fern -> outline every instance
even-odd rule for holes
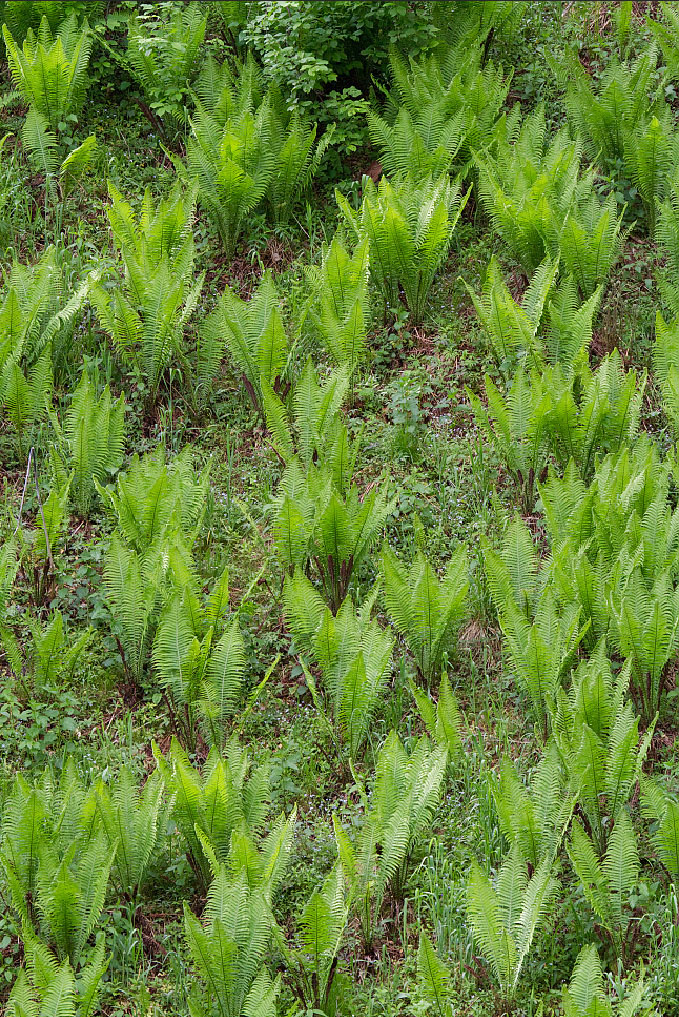
[[[422,553],[418,552],[410,569],[405,570],[389,547],[384,545],[382,566],[385,586],[385,601],[388,613],[397,629],[404,637],[415,659],[419,673],[430,688],[441,671],[444,657],[452,649],[456,631],[465,614],[465,601],[468,588],[466,554],[462,548],[451,557],[444,579],[440,581]]]
[[[582,138],[589,158],[594,162],[601,160],[605,168],[614,172],[619,164],[624,164],[634,135],[638,137],[644,126],[659,109],[651,81],[656,61],[656,50],[651,46],[631,66],[613,59],[604,70],[595,85],[574,55],[568,61],[569,84],[566,95],[566,107],[573,130]]]
[[[655,238],[659,204],[665,197],[670,187],[671,176],[679,155],[679,138],[673,131],[673,123],[669,109],[665,109],[659,119],[657,115],[652,117],[642,133],[632,135],[627,155],[629,165],[627,172],[634,183],[642,200],[650,237]]]
[[[282,568],[292,576],[297,568],[309,572],[314,566],[322,583],[325,597],[332,610],[336,612],[346,597],[354,574],[377,540],[386,520],[393,511],[394,503],[388,500],[386,483],[376,486],[361,500],[356,485],[349,486],[350,470],[339,471],[338,463],[312,465],[307,471],[295,457],[285,469],[277,502],[274,529],[276,548]],[[344,491],[336,485],[338,474],[343,480]]]
[[[427,738],[419,739],[410,757],[393,731],[377,756],[375,784],[371,804],[355,846],[351,842],[335,815],[333,821],[341,869],[348,888],[350,905],[360,921],[364,945],[368,950],[373,943],[386,893],[390,889],[397,898],[403,894],[414,851],[432,823],[446,769],[446,749],[431,749]]]
[[[605,854],[600,858],[591,840],[577,819],[573,821],[571,836],[567,849],[574,870],[581,883],[585,898],[596,916],[603,934],[623,963],[628,959],[635,923],[632,912],[631,897],[637,885],[640,865],[635,832],[628,813],[621,809],[609,838]]]
[[[270,89],[262,108],[270,123],[262,128],[271,141],[273,161],[271,176],[264,199],[270,220],[274,226],[283,225],[289,222],[297,204],[305,197],[314,178],[318,172],[325,154],[331,144],[334,131],[334,124],[327,128],[317,143],[317,125],[311,125],[297,109],[289,114],[280,98]]]
[[[202,715],[213,744],[221,744],[223,727],[234,710],[239,698],[246,669],[245,649],[237,615],[226,626],[224,617],[228,607],[228,576],[225,571],[217,582],[206,606],[202,605],[197,591],[191,581],[176,591],[167,604],[160,619],[153,646],[154,669],[173,703],[173,719],[191,750],[195,747],[197,718]]]
[[[227,288],[214,312],[210,316],[205,327],[211,342],[227,349],[240,375],[253,407],[262,413],[262,378],[275,391],[279,391],[286,374],[289,357],[288,341],[279,304],[279,298],[272,276],[267,273],[250,301],[243,301]]]
[[[320,269],[309,268],[308,272],[313,288],[313,321],[322,343],[336,365],[347,368],[352,377],[367,354],[367,332],[370,316],[370,306],[367,286],[369,271],[367,238],[360,242],[352,255],[348,251],[340,239],[335,237],[324,256]]]
[[[659,312],[656,312],[656,319],[655,338],[653,352],[653,363],[654,375],[661,392],[663,411],[672,428],[675,435],[679,433],[679,363],[676,358],[679,353],[679,324],[676,320],[666,324]]]
[[[537,480],[546,478],[549,456],[548,433],[547,429],[551,398],[542,383],[541,377],[534,372],[530,378],[522,371],[517,371],[505,399],[487,374],[485,381],[488,409],[484,406],[478,396],[467,390],[477,423],[495,448],[499,458],[512,477],[522,507],[527,514],[533,511],[537,494]]]
[[[125,271],[123,285],[110,292],[101,285],[92,286],[91,298],[101,325],[111,337],[123,360],[132,365],[145,379],[147,398],[152,402],[157,399],[160,386],[172,362],[177,359],[185,370],[189,370],[184,337],[184,327],[196,308],[202,288],[204,275],[193,284],[191,277],[195,253],[191,228],[195,202],[195,190],[185,194],[178,188],[155,208],[147,190],[138,216],[111,184],[112,206],[109,210],[109,220],[123,259]]]
[[[499,868],[494,886],[474,861],[467,884],[467,913],[473,929],[475,939],[488,961],[503,1000],[510,1003],[515,997],[524,962],[530,952],[535,934],[546,918],[558,890],[558,882],[553,872],[553,860],[546,856],[529,879],[520,850],[514,846]]]
[[[544,110],[540,108],[526,119],[519,130],[517,118],[508,119],[505,131],[497,136],[495,145],[489,150],[476,152],[479,198],[494,228],[527,274],[533,274],[546,258],[555,259],[558,254],[564,221],[573,207],[591,188],[591,176],[580,177],[582,147],[579,142],[573,142],[565,130],[559,131],[548,144]]]
[[[420,690],[411,682],[411,690],[419,712],[433,741],[443,748],[447,750],[449,762],[453,762],[458,754],[462,744],[460,733],[460,716],[457,701],[451,689],[447,674],[443,671],[436,704],[433,703],[429,696]]]
[[[100,983],[108,965],[104,958],[104,943],[100,940],[88,964],[75,973],[67,959],[59,965],[47,948],[25,928],[22,934],[28,972],[22,969],[18,974],[7,1004],[7,1017],[85,1017],[92,1017],[96,1010]]]
[[[560,366],[568,379],[586,360],[592,336],[593,320],[598,308],[601,293],[598,289],[586,302],[579,304],[573,279],[567,276],[558,289],[553,289],[559,263],[547,259],[538,268],[519,304],[515,301],[503,279],[494,257],[489,264],[482,293],[477,294],[467,286],[478,316],[490,340],[497,363],[505,375],[511,374],[517,366],[523,365],[541,371],[547,366]]]
[[[563,988],[561,1001],[565,1017],[589,1017],[592,1013],[604,1017],[641,1017],[642,1014],[650,1017],[651,1011],[646,1007],[647,1001],[642,978],[629,988],[624,999],[619,998],[615,1010],[604,991],[604,975],[595,945],[589,945],[582,948],[575,963],[569,986]]]
[[[569,604],[560,613],[552,589],[546,588],[537,601],[533,623],[529,624],[523,612],[510,601],[500,613],[500,620],[511,662],[511,671],[515,681],[530,703],[537,731],[545,742],[549,734],[551,709],[559,690],[562,679],[583,637],[586,628],[579,625],[579,604]]]
[[[575,806],[578,792],[577,786],[565,782],[558,753],[554,744],[548,743],[532,775],[529,787],[524,786],[512,762],[506,757],[501,763],[499,775],[492,788],[494,802],[500,828],[512,847],[518,851],[531,872],[536,870],[544,858],[556,858]]]
[[[212,860],[216,857],[218,864],[228,862],[234,831],[245,834],[253,840],[261,834],[269,810],[269,767],[264,763],[253,771],[249,751],[241,748],[236,739],[229,741],[224,758],[213,747],[201,771],[192,767],[187,756],[177,741],[173,738],[167,761],[153,742],[153,752],[167,791],[173,802],[173,817],[186,844],[188,858],[195,873],[205,888],[209,883]]]
[[[210,888],[202,924],[184,905],[184,931],[190,954],[204,985],[196,985],[190,1001],[190,1011],[193,1017],[276,1017],[275,1001],[279,990],[278,982],[272,982],[264,964],[272,935],[273,921],[268,902],[262,892],[250,889],[244,877],[231,879],[225,867],[220,867]]]
[[[164,816],[162,809],[163,784],[158,772],[152,773],[140,790],[130,770],[125,767],[116,776],[110,789],[101,779],[95,784],[92,805],[108,845],[113,854],[112,875],[120,892],[129,900],[135,900],[138,896],[148,872],[149,863],[163,833],[162,824]]]
[[[337,975],[338,954],[347,931],[348,909],[345,900],[345,888],[340,864],[335,864],[320,889],[315,889],[302,909],[299,917],[294,947],[290,947],[283,936],[276,936],[287,968],[286,976],[301,1004],[322,1014],[335,1013],[340,989],[340,979]]]
[[[151,109],[161,123],[168,123],[176,130],[184,124],[186,115],[184,105],[187,90],[197,66],[199,52],[204,40],[208,18],[201,3],[193,2],[173,9],[169,18],[153,12],[142,15],[136,13],[129,18],[125,63],[145,93]]]
[[[199,103],[192,122],[192,133],[187,143],[187,164],[176,164],[182,174],[197,182],[199,201],[218,231],[226,256],[231,258],[253,212],[259,208],[272,187],[277,168],[276,148],[281,139],[271,133],[279,129],[272,121],[270,100],[263,103],[256,112],[246,109],[223,120],[221,116]],[[279,176],[278,189],[280,194],[282,180]]]
[[[629,231],[622,229],[623,212],[618,217],[616,203],[614,195],[602,202],[592,193],[589,198],[570,211],[564,222],[560,238],[560,248],[561,258],[566,271],[572,275],[583,299],[589,298],[607,278],[620,257],[624,241]]]
[[[454,1013],[451,997],[451,972],[438,956],[431,942],[425,933],[421,931],[418,945],[417,960],[418,987],[420,993],[432,1012],[438,1017],[453,1017]]]
[[[92,37],[86,20],[80,27],[74,12],[60,26],[56,39],[52,34],[47,18],[42,18],[37,36],[30,27],[20,50],[7,26],[3,25],[3,34],[10,70],[15,83],[27,103],[44,118],[49,129],[56,134],[70,115],[77,115],[84,102],[87,82],[87,70],[92,44]]]
[[[634,715],[631,703],[623,704],[630,678],[630,666],[623,668],[615,678],[605,651],[605,640],[600,640],[590,659],[581,663],[574,674],[570,692],[559,691],[552,719],[556,744],[570,784],[578,790],[579,805],[587,821],[599,854],[605,851],[610,830],[632,795],[650,745],[653,727],[639,740],[639,720]]]
[[[354,212],[344,197],[336,191],[336,199],[347,224],[354,233],[358,243],[367,238],[371,278],[381,293],[386,310],[396,314],[402,289],[406,303],[415,323],[422,320],[433,280],[448,252],[456,225],[469,197],[469,192],[461,198],[459,181],[454,183],[444,176],[436,180],[429,178],[416,182],[407,176],[392,183],[383,177],[378,188],[368,176],[363,178],[363,203],[360,211]]]
[[[53,395],[53,375],[51,350],[48,346],[29,371],[24,372],[15,358],[8,357],[0,381],[0,401],[15,430],[19,457],[22,462],[25,458],[29,447],[36,444],[39,437],[41,423],[47,415]]]
[[[62,479],[72,471],[71,491],[78,514],[85,519],[90,516],[97,494],[96,485],[106,483],[122,465],[125,438],[124,419],[126,407],[124,393],[114,402],[107,385],[98,399],[89,373],[85,370],[60,423],[56,415],[51,418],[58,442],[51,450],[54,477]]]
[[[437,177],[443,172],[459,167],[465,175],[472,158],[472,152],[491,137],[509,90],[511,78],[504,79],[502,68],[489,63],[482,67],[479,47],[443,46],[434,54],[409,63],[393,49],[390,54],[393,87],[384,119],[369,113],[369,124],[373,142],[381,151],[382,164],[387,174],[409,173],[418,178],[430,175]]]
[[[337,368],[321,385],[310,357],[292,393],[291,401],[294,418],[291,424],[283,402],[266,381],[261,380],[264,410],[273,446],[283,462],[288,465],[297,457],[308,471],[316,461],[326,462],[332,472],[335,488],[342,493],[350,481],[357,452],[356,444],[352,445],[340,411],[349,387],[349,372],[347,367]]]
[[[345,600],[334,617],[308,579],[298,571],[293,578],[286,581],[284,595],[286,611],[294,636],[302,648],[310,651],[321,671],[327,711],[331,717],[338,751],[342,755],[345,747],[350,759],[356,758],[366,738],[384,685],[393,647],[393,640],[388,632],[382,631],[374,620],[370,621],[373,596],[358,613],[349,597]],[[314,696],[316,686],[307,671],[307,680]]]

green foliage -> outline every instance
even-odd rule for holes
[[[544,750],[539,762],[532,774],[529,787],[524,786],[511,760],[506,757],[502,760],[498,777],[492,786],[493,798],[500,828],[510,845],[534,871],[545,858],[555,859],[572,815],[577,796],[577,786],[565,784],[558,752],[554,743],[550,743]]]
[[[605,851],[610,831],[632,796],[651,742],[653,724],[639,741],[639,719],[635,716],[631,703],[623,703],[630,681],[630,665],[624,666],[615,677],[605,651],[605,642],[601,639],[589,660],[582,661],[573,675],[572,685],[568,694],[559,688],[552,718],[555,740],[569,784],[577,793],[579,806],[586,819],[599,855]]]
[[[449,762],[453,762],[457,756],[462,744],[460,733],[460,716],[457,701],[451,690],[447,674],[443,672],[435,706],[428,695],[411,683],[411,690],[419,712],[433,741],[443,748],[447,750]]]
[[[537,480],[546,477],[549,458],[549,449],[546,442],[546,426],[550,405],[549,394],[545,390],[540,376],[534,371],[530,377],[520,369],[515,375],[505,399],[488,374],[485,379],[487,409],[477,395],[467,390],[478,426],[495,448],[499,459],[512,477],[522,508],[529,513],[533,511],[537,494]]]
[[[128,899],[133,900],[137,897],[144,882],[152,856],[165,832],[163,825],[166,819],[163,809],[163,783],[158,771],[151,774],[142,788],[138,787],[133,775],[127,767],[123,767],[115,777],[110,788],[101,778],[94,785],[90,807],[113,855],[112,876],[120,893]]]
[[[633,945],[634,929],[636,924],[630,899],[638,883],[640,864],[635,831],[627,811],[623,809],[619,812],[609,838],[605,854],[600,857],[592,841],[578,819],[574,819],[567,850],[575,872],[581,884],[586,899],[596,916],[601,930],[617,955],[624,964]]]
[[[600,159],[606,169],[614,171],[625,162],[635,135],[639,135],[647,123],[657,110],[651,79],[656,61],[656,50],[652,46],[631,65],[614,60],[610,61],[595,84],[574,55],[567,62],[568,82],[566,105],[570,122],[575,133],[581,137],[589,157],[594,163]]]
[[[467,287],[479,318],[490,339],[496,361],[504,374],[511,374],[517,365],[524,364],[541,372],[546,366],[559,365],[567,379],[585,363],[592,337],[593,319],[598,309],[601,293],[598,289],[585,303],[579,303],[573,277],[567,277],[554,289],[558,263],[547,258],[538,268],[519,302],[514,299],[502,277],[497,261],[494,257],[489,264],[481,295]]]
[[[224,863],[228,861],[234,832],[253,840],[261,835],[269,810],[269,765],[263,764],[253,770],[250,753],[241,747],[235,737],[229,742],[224,757],[213,747],[201,771],[193,767],[179,743],[173,737],[167,761],[154,743],[153,751],[169,797],[172,801],[172,815],[186,845],[188,859],[197,877],[205,888],[209,885],[212,858]]]
[[[263,891],[250,888],[244,875],[234,879],[223,865],[216,872],[209,891],[202,924],[184,904],[184,931],[190,954],[204,985],[196,983],[189,1004],[190,1017],[276,1017],[276,999],[279,989],[278,981],[272,982],[265,965],[274,922],[268,901]]]
[[[419,739],[411,754],[407,754],[396,733],[392,732],[377,756],[375,784],[369,810],[366,803],[366,816],[356,843],[352,843],[335,815],[333,821],[342,873],[347,884],[350,906],[359,919],[365,947],[369,949],[373,942],[387,889],[398,899],[403,895],[413,855],[420,841],[432,824],[446,769],[447,751],[441,748],[432,749],[427,738]]]
[[[110,336],[118,353],[126,364],[133,366],[143,379],[148,402],[157,401],[160,387],[171,364],[176,361],[190,374],[183,329],[196,308],[202,288],[204,275],[193,283],[192,271],[195,254],[192,231],[196,191],[184,192],[177,186],[167,199],[161,201],[156,208],[147,189],[138,216],[113,185],[108,184],[113,202],[108,214],[115,240],[121,251],[125,272],[122,287],[118,285],[111,292],[102,285],[92,286],[91,296],[101,325]]]
[[[565,1017],[588,1017],[595,1014],[599,1017],[639,1017],[651,1014],[642,979],[629,988],[624,1000],[618,997],[618,1005],[614,1008],[604,990],[604,976],[596,947],[590,944],[581,949],[575,964],[569,986],[563,986],[562,1003]]]
[[[287,969],[286,976],[300,1002],[309,1010],[331,1017],[338,1013],[338,989],[341,981],[337,976],[338,954],[347,931],[348,911],[345,900],[345,888],[340,864],[335,864],[320,889],[315,889],[302,909],[298,923],[294,946],[290,947],[283,937],[277,936]]]
[[[72,473],[70,490],[78,513],[83,518],[90,516],[97,494],[95,484],[104,484],[115,475],[122,464],[125,440],[125,402],[124,393],[114,402],[107,385],[97,399],[95,387],[85,369],[63,417],[63,424],[54,413],[51,417],[58,443],[52,446],[51,451],[53,473],[60,484]]]
[[[473,929],[475,939],[487,960],[503,1000],[510,1002],[515,997],[524,962],[529,955],[536,932],[545,921],[557,893],[559,884],[553,872],[554,864],[552,858],[545,857],[529,878],[525,863],[519,848],[515,845],[500,866],[494,885],[474,861],[467,884],[467,913]]]
[[[519,125],[518,116],[513,111],[499,126],[492,146],[476,153],[479,199],[496,231],[527,274],[535,273],[546,258],[555,259],[559,252],[562,229],[569,213],[591,189],[591,174],[580,178],[582,147],[579,141],[573,142],[564,128],[548,140],[544,110],[540,107]],[[487,139],[482,138],[481,143],[487,146]]]
[[[129,469],[118,477],[116,488],[98,489],[104,501],[113,511],[117,524],[107,549],[104,564],[104,585],[107,601],[116,625],[119,650],[126,672],[136,683],[142,680],[160,612],[175,583],[188,584],[194,568],[190,548],[202,524],[208,483],[208,470],[196,478],[189,449],[185,449],[168,467],[162,454],[150,454],[141,459],[135,456]]]
[[[48,346],[30,369],[23,371],[18,360],[8,356],[2,376],[0,391],[0,401],[16,433],[17,447],[20,461],[24,460],[30,446],[35,444],[39,436],[39,426],[47,415],[52,400],[53,390],[53,379],[51,350]]]
[[[325,597],[332,610],[336,612],[346,597],[354,574],[379,538],[380,533],[395,504],[388,499],[386,482],[374,485],[361,502],[356,485],[350,483],[353,466],[338,472],[337,456],[335,462],[321,463],[305,469],[301,461],[295,457],[286,467],[281,482],[274,521],[274,534],[277,551],[282,568],[292,576],[297,568],[309,573],[313,567],[321,580]]]
[[[324,383],[320,384],[311,358],[309,358],[301,376],[294,388],[291,400],[294,418],[291,425],[284,403],[266,382],[262,382],[264,410],[274,449],[286,465],[297,459],[308,470],[319,460],[329,465],[336,489],[343,491],[351,477],[357,452],[356,444],[352,447],[345,424],[342,420],[341,409],[349,387],[349,373],[347,365],[334,370]]]
[[[418,945],[417,962],[418,989],[432,1012],[438,1017],[453,1017],[454,1011],[449,997],[450,993],[451,972],[438,956],[429,938],[425,933],[421,931]]]
[[[198,719],[202,719],[212,744],[222,744],[224,725],[235,710],[239,699],[246,670],[245,648],[237,614],[227,623],[225,617],[228,607],[228,575],[226,570],[217,582],[206,604],[202,605],[200,596],[191,578],[170,597],[161,615],[153,645],[154,669],[173,705],[173,719],[189,748],[195,748]]]
[[[197,65],[199,52],[204,40],[208,18],[203,4],[194,2],[180,5],[166,5],[134,14],[128,20],[126,63],[145,94],[151,110],[162,122],[164,118],[176,129],[184,125],[186,93]]]
[[[374,595],[357,612],[350,597],[343,601],[335,617],[324,604],[323,598],[304,575],[297,570],[293,578],[287,578],[284,590],[285,608],[293,634],[302,649],[309,650],[321,671],[325,706],[323,712],[331,717],[337,752],[343,757],[345,748],[350,759],[356,759],[366,739],[384,686],[393,648],[391,633],[380,629],[376,621],[370,619]],[[314,680],[306,670],[307,682],[319,706]]]
[[[47,944],[60,962],[66,959],[76,968],[89,962],[91,953],[88,943],[100,920],[115,849],[111,850],[104,837],[78,825],[72,838],[66,819],[62,818],[58,826],[59,838],[46,838],[41,827],[47,816],[45,795],[18,780],[3,815],[1,860],[10,894],[12,908],[23,926]],[[68,798],[74,795],[73,787],[66,786],[63,808],[68,807]]]
[[[358,243],[367,238],[371,279],[381,293],[386,311],[397,314],[401,289],[415,324],[422,320],[433,280],[448,252],[456,225],[469,197],[469,192],[461,198],[459,181],[452,183],[446,175],[437,179],[427,178],[417,182],[408,177],[396,179],[392,184],[384,176],[377,187],[369,177],[363,176],[363,202],[360,210],[354,211],[344,197],[337,191],[336,198],[347,225],[353,232]]]
[[[572,275],[583,299],[591,297],[600,285],[604,283],[621,255],[622,247],[628,231],[622,230],[623,212],[618,217],[615,197],[611,195],[602,203],[594,193],[585,199],[566,216],[560,238],[561,257],[565,270]]]
[[[367,237],[359,243],[352,256],[336,235],[323,258],[321,267],[310,266],[308,272],[313,288],[313,298],[312,318],[324,348],[339,367],[347,367],[352,377],[367,354],[367,330],[370,318],[370,302],[367,288],[369,273]]]
[[[13,672],[18,680],[23,681],[30,677],[35,685],[43,691],[58,692],[60,688],[72,681],[76,667],[91,636],[91,631],[86,629],[71,646],[68,632],[65,628],[62,613],[57,610],[43,627],[35,619],[29,618],[30,639],[26,639],[21,647],[15,639],[6,631],[3,635],[4,648]]]
[[[86,20],[80,28],[74,12],[60,25],[58,33],[54,38],[47,18],[42,18],[37,36],[30,27],[20,50],[7,26],[2,27],[10,70],[15,83],[27,103],[43,118],[50,131],[57,134],[71,115],[77,115],[84,102],[87,83],[87,70],[93,40]]]
[[[409,63],[396,51],[389,52],[393,86],[384,118],[370,110],[368,120],[372,141],[379,148],[382,167],[389,176],[410,172],[417,180],[430,176],[436,178],[444,172],[459,170],[466,174],[474,150],[488,142],[508,93],[511,79],[503,80],[503,70],[490,63],[481,68],[481,51],[475,46],[467,48],[442,48],[432,55]]]
[[[418,671],[429,688],[441,673],[444,657],[452,650],[457,630],[465,614],[468,564],[464,547],[458,549],[450,559],[443,579],[439,580],[426,558],[421,552],[417,553],[410,569],[404,568],[389,547],[384,545],[382,559],[386,609],[395,627],[404,637],[415,659]]]
[[[653,846],[672,879],[679,879],[679,807],[673,797],[668,794],[656,780],[641,776],[641,788],[642,810],[645,818],[653,824],[651,835]]]
[[[226,288],[217,306],[208,319],[204,327],[206,345],[219,352],[227,350],[241,376],[252,405],[258,412],[262,413],[262,386],[265,381],[273,391],[279,392],[286,375],[290,354],[278,293],[271,274],[267,272],[252,298],[247,301],[241,300],[230,288]]]
[[[101,941],[93,952],[90,962],[75,974],[67,958],[59,965],[49,951],[43,944],[24,929],[22,933],[28,971],[20,970],[9,998],[6,1010],[8,1017],[91,1017],[96,1011],[100,982],[108,965],[104,960],[104,945]]]
[[[670,188],[671,177],[679,155],[679,137],[673,130],[674,126],[670,111],[666,108],[661,115],[661,120],[656,116],[652,117],[643,131],[632,135],[627,155],[628,167],[627,172],[634,183],[643,202],[650,237],[655,238],[659,204]]]

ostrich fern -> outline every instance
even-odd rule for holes
[[[216,858],[220,864],[228,860],[234,831],[246,832],[250,838],[259,838],[269,811],[269,768],[265,763],[253,770],[249,752],[232,739],[228,744],[224,757],[213,747],[201,771],[193,768],[186,754],[177,741],[173,738],[167,760],[153,742],[153,750],[168,796],[173,800],[172,815],[185,843],[190,865],[204,888],[209,885],[212,858]]]
[[[47,18],[42,19],[37,35],[30,28],[20,49],[5,24],[3,34],[11,74],[24,99],[45,120],[50,131],[56,134],[70,115],[77,115],[84,102],[87,83],[87,69],[93,40],[86,21],[79,27],[76,14],[72,14],[60,26],[55,39],[52,34]]]
[[[635,922],[631,899],[638,884],[640,865],[636,836],[632,822],[626,810],[621,810],[609,838],[605,854],[601,858],[579,820],[573,820],[570,840],[566,847],[575,873],[580,881],[586,900],[596,916],[602,936],[610,944],[618,958],[625,964],[630,950]]]
[[[340,755],[348,754],[349,759],[356,759],[367,737],[384,685],[393,647],[393,639],[388,631],[382,631],[374,620],[369,620],[374,596],[357,612],[350,598],[345,599],[335,616],[325,607],[322,596],[302,573],[296,572],[293,578],[287,580],[284,589],[285,608],[294,637],[301,648],[311,653],[322,674],[322,686],[325,705],[322,709],[331,719],[331,729]],[[312,694],[320,707],[312,677],[306,672]]]
[[[78,514],[84,518],[89,517],[97,497],[97,487],[110,479],[121,466],[123,457],[125,438],[124,418],[126,409],[124,394],[114,401],[107,386],[97,399],[93,382],[85,370],[60,423],[55,413],[51,417],[57,440],[51,450],[53,473],[62,482],[72,472],[71,492]]]
[[[262,378],[275,391],[279,391],[286,374],[290,353],[278,294],[272,276],[267,272],[252,299],[243,301],[227,288],[205,326],[209,341],[228,351],[240,376],[254,409],[262,413]]]
[[[313,289],[312,320],[323,345],[336,365],[348,368],[352,377],[367,355],[367,331],[370,318],[370,304],[368,292],[369,267],[368,260],[368,242],[366,238],[358,244],[351,255],[340,239],[335,237],[324,255],[321,267],[317,269],[313,266],[308,270]]]
[[[384,177],[377,187],[369,177],[363,177],[363,203],[361,209],[354,212],[344,197],[336,191],[336,197],[345,221],[359,243],[367,237],[371,278],[382,294],[386,310],[395,313],[400,302],[401,289],[415,324],[422,320],[433,280],[448,252],[456,225],[469,197],[469,192],[461,197],[459,181],[452,183],[446,175],[436,180],[428,177],[417,183],[409,177],[400,178],[391,183]]]
[[[627,985],[624,999],[619,997],[615,1008],[605,993],[604,986],[604,975],[596,947],[591,944],[582,948],[576,961],[569,985],[563,987],[561,1003],[565,1017],[590,1017],[595,1014],[599,1017],[653,1017],[642,979],[631,986]]]
[[[407,754],[396,733],[392,732],[377,756],[375,785],[370,805],[356,843],[352,843],[335,815],[333,821],[341,868],[348,890],[350,907],[358,917],[365,947],[370,948],[375,937],[382,907],[388,890],[397,898],[402,898],[414,851],[432,825],[446,769],[446,749],[431,749],[427,738],[420,738],[411,754]]]
[[[465,614],[465,602],[468,589],[467,573],[468,569],[467,558],[464,549],[458,549],[451,558],[444,576],[440,581],[423,554],[418,551],[410,569],[404,568],[386,544],[383,549],[382,564],[387,612],[396,628],[404,637],[415,659],[418,671],[429,688],[441,673],[444,657],[453,647],[457,630]]]
[[[510,1004],[515,997],[523,966],[530,952],[536,933],[545,920],[557,894],[558,882],[553,872],[552,858],[545,857],[529,879],[524,860],[518,847],[514,846],[500,867],[494,885],[474,861],[467,884],[467,913],[471,923],[475,939],[488,962],[503,1001]]]

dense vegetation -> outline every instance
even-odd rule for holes
[[[632,1017],[679,1014],[679,452],[679,3],[342,2],[5,2],[0,5],[3,40],[0,163],[0,442],[3,484],[0,561],[0,1008],[11,1017],[274,1017],[278,1015]]]

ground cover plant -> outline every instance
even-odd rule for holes
[[[180,2],[0,3],[0,466],[0,1011],[14,1017],[453,1017],[671,1017],[679,1015],[679,451],[679,95],[679,3]]]

